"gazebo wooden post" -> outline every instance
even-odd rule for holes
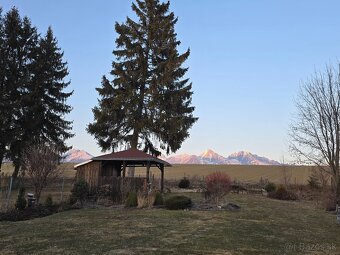
[[[161,191],[163,194],[164,190],[164,165],[162,164],[160,165],[161,177]]]
[[[151,166],[150,161],[148,161],[147,164],[146,172],[146,176],[147,184],[149,184],[150,180],[150,164]]]
[[[126,170],[126,161],[123,161],[123,166],[122,173],[123,171],[122,175],[124,179],[125,178]]]

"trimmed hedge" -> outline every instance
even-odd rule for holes
[[[192,202],[190,198],[185,196],[181,196],[177,195],[179,196],[172,196],[166,199],[165,202],[165,208],[171,210],[179,210],[184,209],[191,208],[192,204]]]

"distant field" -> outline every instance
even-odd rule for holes
[[[281,166],[269,166],[247,165],[175,165],[172,167],[165,168],[165,179],[179,179],[185,176],[188,177],[197,177],[201,178],[211,173],[218,171],[224,172],[230,175],[233,180],[244,182],[258,182],[261,177],[276,183],[282,183],[283,177],[282,171],[285,168]],[[285,166],[287,172],[291,177],[291,183],[303,184],[307,183],[308,178],[310,174],[311,166]],[[70,178],[74,177],[76,171],[73,169],[74,163],[65,163],[60,166],[64,171],[64,176]],[[5,173],[9,173],[14,170],[10,163],[4,163],[1,170]],[[146,172],[145,168],[136,168],[136,176],[144,176]],[[158,168],[152,168],[151,173],[158,179],[160,175],[160,172]]]
[[[76,164],[72,163],[64,163],[60,165],[59,168],[63,170],[64,176],[66,178],[70,178],[74,177],[76,172],[73,167]],[[14,169],[11,163],[3,163],[1,167],[1,172],[5,174],[9,174],[12,173],[13,169]]]
[[[283,174],[282,174],[284,167],[280,166],[269,166],[247,165],[174,165],[173,167],[169,167],[165,169],[165,179],[179,179],[185,176],[190,178],[191,177],[202,177],[212,173],[218,171],[224,172],[231,176],[232,179],[243,182],[258,182],[260,178],[267,179],[273,182],[278,183],[282,183],[283,179]],[[308,166],[285,166],[287,172],[291,177],[291,183],[303,184],[307,183],[308,178],[310,174],[312,167]],[[157,168],[153,168],[152,173],[155,177],[159,177],[160,172]],[[144,175],[145,173],[145,169],[141,168],[137,170],[137,174]]]

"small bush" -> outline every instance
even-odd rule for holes
[[[283,185],[280,185],[277,189],[276,191],[268,193],[268,196],[271,198],[282,200],[297,200],[297,196],[296,194],[292,192],[287,190]]]
[[[74,185],[71,191],[71,197],[70,201],[80,201],[81,205],[82,204],[88,199],[89,191],[89,187],[86,181],[82,179],[79,179]]]
[[[138,203],[137,205],[137,196],[136,192],[130,192],[127,197],[126,201],[125,202],[125,207],[137,207]]]
[[[15,204],[15,208],[21,211],[25,209],[27,204],[27,202],[25,198],[25,188],[23,187],[21,187],[19,191],[19,193]]]
[[[52,207],[53,205],[53,201],[51,193],[50,195],[49,193],[45,201],[45,206],[48,207]]]
[[[206,184],[206,197],[212,199],[218,204],[221,199],[227,194],[228,194],[231,189],[231,180],[229,176],[225,173],[220,172],[216,172],[206,176],[205,180]]]
[[[192,202],[190,198],[185,196],[174,196],[167,198],[165,201],[165,208],[169,209],[170,210],[178,210],[190,208],[192,206]]]
[[[323,208],[327,211],[335,211],[336,209],[336,201],[334,192],[333,192],[329,191],[331,192],[326,192],[322,195],[322,199],[321,204]]]
[[[108,185],[103,185],[98,188],[96,193],[96,197],[99,198],[111,198],[112,194],[112,185],[110,185],[106,184]]]
[[[190,186],[190,182],[188,178],[184,177],[185,178],[182,178],[178,184],[178,187],[184,189],[188,189]]]
[[[321,188],[320,183],[318,179],[315,175],[311,175],[308,180],[308,186],[312,189],[316,190],[320,190]]]
[[[276,187],[275,183],[272,183],[270,182],[266,184],[264,189],[269,193],[274,192],[275,192],[277,187]]]
[[[164,201],[163,196],[160,192],[157,192],[155,198],[154,205],[156,206],[160,206],[164,205]]]

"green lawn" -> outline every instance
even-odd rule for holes
[[[238,203],[242,208],[240,212],[218,211],[170,211],[162,209],[116,209],[108,208],[73,210],[38,219],[22,222],[0,222],[0,254],[7,254],[252,254],[340,254],[340,225],[336,223],[335,215],[316,208],[313,204],[305,202],[293,202],[279,201],[255,195],[228,195],[228,201]],[[195,202],[201,198],[197,194],[191,194]]]

